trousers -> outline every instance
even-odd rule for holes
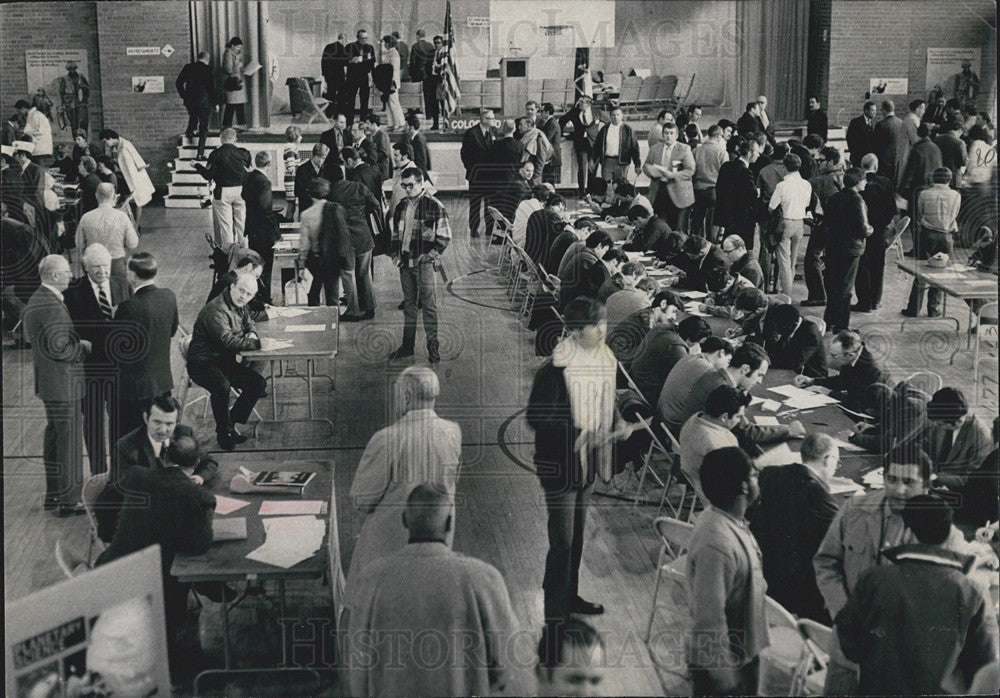
[[[75,488],[82,483],[82,447],[79,401],[45,401],[46,425],[43,438],[43,459],[45,474],[45,499],[67,505],[75,503]]]
[[[200,361],[188,363],[188,374],[195,383],[209,391],[211,408],[216,425],[216,434],[222,436],[227,435],[232,432],[233,423],[245,424],[249,418],[256,403],[265,392],[266,382],[262,376],[245,364],[238,363],[234,360],[228,359],[216,363]],[[229,401],[231,388],[235,388],[241,393],[230,410]]]
[[[919,236],[917,250],[917,259],[925,260],[937,253],[943,252],[951,256],[953,252],[953,239],[951,233],[922,228]],[[927,291],[928,305],[928,316],[934,317],[941,315],[944,293],[939,288],[931,287],[915,278],[911,290],[907,310],[914,314],[918,313],[923,303],[924,292]]]
[[[438,320],[436,304],[436,295],[435,270],[432,264],[428,262],[411,267],[400,267],[400,278],[404,301],[404,328],[402,346],[411,351],[415,346],[418,299],[422,307],[423,324],[429,356],[435,356],[439,352],[438,329]]]
[[[341,270],[340,278],[347,301],[347,314],[355,316],[370,312],[374,312],[375,306],[373,283],[371,272],[372,251],[355,256],[355,267]]]
[[[242,198],[242,186],[237,186],[221,187],[220,197],[212,200],[213,226],[216,244],[222,247],[226,247],[234,242],[243,242],[245,222],[246,207],[245,202]]]
[[[485,225],[487,237],[492,234],[494,221],[485,209],[489,201],[489,192],[484,190],[484,185],[480,184],[470,185],[469,197],[469,229],[471,238],[479,236],[479,227],[480,221],[485,215]]]
[[[85,377],[85,393],[81,403],[83,419],[83,437],[87,452],[91,475],[102,473],[108,469],[106,443],[110,443],[113,448],[119,437],[117,409],[118,405],[117,382],[110,376],[91,376]],[[104,438],[106,425],[108,430],[108,439]]]
[[[196,127],[198,130],[197,158],[201,159],[204,155],[209,127],[209,121],[211,113],[211,105],[207,102],[201,103],[184,104],[189,116],[185,134],[190,138],[194,136]]]
[[[807,288],[807,299],[813,301],[826,301],[826,294],[824,276],[824,271],[826,267],[824,259],[824,232],[818,228],[814,228],[807,243],[804,264],[804,275]]]
[[[776,252],[778,264],[778,287],[780,292],[790,296],[792,291],[795,266],[797,260],[799,247],[804,231],[804,225],[802,219],[782,219],[782,236]]]
[[[362,121],[368,116],[369,112],[370,92],[370,88],[367,73],[362,77],[347,76],[347,81],[345,103],[346,118],[349,125],[353,123],[356,110],[356,103],[360,97],[360,117]]]
[[[585,196],[588,190],[589,180],[596,175],[596,162],[591,161],[590,151],[576,148],[574,150],[577,167],[577,186],[580,197]]]
[[[591,488],[587,487],[563,492],[545,492],[549,549],[546,556],[543,584],[544,604],[544,616],[547,622],[568,618],[570,604],[578,596],[579,570],[582,554],[585,523]]]
[[[856,282],[856,292],[858,299],[858,304],[862,309],[871,310],[881,304],[884,282],[884,274],[886,247],[880,235],[872,235],[867,241],[865,252],[861,257]]]
[[[690,224],[691,235],[697,235],[712,239],[711,233],[713,228],[714,216],[714,210],[716,199],[716,191],[715,186],[694,190],[695,202],[692,208]]]
[[[826,258],[826,286],[827,302],[824,318],[828,327],[835,331],[850,328],[851,299],[859,264],[860,257],[837,254],[828,254]]]

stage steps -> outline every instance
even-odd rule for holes
[[[200,208],[202,201],[211,196],[210,183],[195,170],[193,166],[196,162],[207,166],[207,159],[197,160],[197,137],[192,139],[182,135],[177,150],[178,154],[172,164],[173,168],[167,196],[164,197],[164,206],[170,208]],[[210,134],[206,140],[205,156],[209,155],[221,142],[217,134]]]

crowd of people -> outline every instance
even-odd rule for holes
[[[921,99],[899,120],[891,101],[866,105],[847,130],[850,165],[827,142],[827,117],[814,97],[804,139],[777,143],[765,96],[749,103],[739,121],[702,125],[699,107],[658,113],[644,160],[635,128],[616,105],[604,114],[585,96],[561,117],[549,103],[527,102],[524,115],[501,121],[488,109],[462,137],[461,158],[469,185],[469,236],[494,242],[499,222],[559,291],[536,305],[537,352],[545,357],[533,380],[525,417],[534,434],[534,462],[546,505],[548,545],[543,582],[544,623],[536,670],[539,694],[598,690],[604,674],[603,640],[580,616],[601,615],[606,607],[579,594],[587,511],[595,485],[638,469],[657,429],[678,445],[678,476],[692,488],[698,515],[685,567],[692,620],[688,659],[695,695],[755,693],[768,642],[765,593],[795,615],[835,627],[826,681],[829,694],[988,690],[1000,647],[994,606],[966,576],[970,549],[953,521],[981,527],[995,517],[996,501],[982,494],[997,483],[997,422],[989,429],[960,389],[948,386],[928,395],[917,386],[894,382],[851,325],[851,312],[871,312],[881,305],[885,252],[903,215],[912,217],[916,257],[952,252],[959,219],[975,197],[995,193],[992,124],[947,102],[929,119]],[[205,552],[211,541],[212,485],[217,467],[179,417],[169,350],[180,325],[174,292],[156,285],[158,261],[138,248],[140,212],[152,193],[145,164],[130,141],[105,128],[96,147],[80,132],[67,164],[83,194],[72,261],[4,218],[5,231],[33,256],[15,285],[4,283],[4,307],[17,311],[33,359],[36,393],[46,407],[44,508],[63,518],[83,513],[73,485],[81,481],[84,444],[92,474],[108,473],[98,532],[109,545],[98,565],[158,541],[163,548],[168,631],[176,636],[190,590],[168,574],[173,554]],[[462,432],[433,411],[441,386],[432,368],[411,366],[396,381],[403,417],[371,437],[355,474],[349,499],[366,517],[350,566],[345,597],[349,685],[353,693],[484,694],[504,689],[516,624],[505,582],[495,567],[451,551]],[[361,29],[354,44],[330,43],[322,58],[333,122],[300,164],[301,131],[291,126],[285,156],[286,218],[300,218],[299,260],[311,278],[308,305],[347,306],[339,322],[368,322],[376,317],[372,256],[389,255],[401,279],[403,336],[390,361],[414,356],[420,313],[430,365],[441,361],[435,282],[454,234],[447,207],[433,193],[430,156],[419,118],[405,116],[388,93],[389,127],[404,129],[393,142],[367,102],[375,52]],[[198,170],[212,185],[213,240],[229,259],[180,347],[190,380],[208,390],[218,446],[228,452],[249,439],[240,429],[268,388],[258,366],[239,355],[259,348],[272,297],[273,246],[280,236],[265,151],[251,157],[229,124],[244,117],[242,41],[232,38],[223,57],[225,105],[221,143]],[[795,421],[764,427],[746,417],[751,392],[772,368],[794,371],[796,386],[823,386],[847,408],[867,415],[848,441],[882,458],[885,488],[839,504],[828,484],[839,462],[838,440]],[[4,129],[4,210],[46,210],[45,165],[59,166],[30,106],[21,102]],[[412,49],[392,34],[382,40],[390,90],[406,79],[423,81],[428,116],[438,126],[436,93],[443,39],[429,45],[420,31]],[[415,653],[421,631],[463,637],[462,659],[437,668],[363,661],[387,642],[413,642],[394,651]],[[176,80],[203,155],[210,111],[219,104],[204,52]],[[561,139],[569,128],[584,216],[571,220],[561,193]],[[754,461],[768,445],[801,438],[801,462],[759,470]],[[684,317],[683,290],[703,292],[698,312],[733,322],[720,334],[701,316]],[[656,281],[627,252],[648,252],[672,272],[672,285]],[[795,305],[796,262],[804,253],[806,299]],[[630,231],[622,246],[596,222],[615,221]],[[915,281],[905,315],[917,315],[925,289]],[[826,305],[823,321],[805,316],[798,307]],[[229,592],[194,586],[196,592],[223,601]],[[652,180],[648,195],[634,185],[640,172]],[[931,288],[927,310],[938,314],[940,298]],[[375,637],[374,645],[350,646],[360,636]],[[151,506],[127,506],[141,494]],[[137,210],[120,208],[122,193]]]

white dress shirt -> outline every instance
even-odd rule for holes
[[[801,220],[805,218],[806,210],[810,203],[812,192],[811,184],[802,178],[798,171],[787,174],[783,180],[777,184],[769,204],[769,208],[772,212],[780,205],[782,209],[782,217],[786,219]]]
[[[111,293],[109,280],[105,280],[102,284],[96,284],[88,275],[88,280],[93,290],[95,299],[99,299],[100,295],[99,291],[103,289],[106,299],[114,312],[114,306]]]

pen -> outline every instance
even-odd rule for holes
[[[820,422],[811,422],[812,425],[821,426],[830,426],[829,424]]]

